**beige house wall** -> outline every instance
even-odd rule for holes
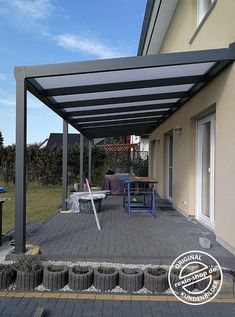
[[[166,196],[166,159],[165,154],[166,140],[165,136],[170,130],[174,130],[173,141],[173,202],[176,207],[187,215],[195,215],[196,208],[196,123],[198,119],[216,110],[216,168],[215,189],[216,193],[215,208],[215,232],[217,236],[231,246],[235,251],[235,236],[233,233],[233,229],[235,222],[235,196],[234,192],[235,166],[235,147],[234,143],[235,127],[235,91],[234,87],[235,77],[235,65],[231,65],[225,70],[167,120],[151,133],[150,137],[150,141],[160,138],[160,144],[156,144],[157,157],[156,162],[152,162],[154,156],[150,155],[150,174],[151,176],[152,164],[157,164],[157,176],[159,180],[158,191],[162,197]],[[174,129],[179,123],[182,127],[182,132],[181,136],[176,135]]]
[[[235,63],[233,63],[175,113],[155,130],[150,134],[150,141],[159,138],[161,143],[156,146],[157,156],[156,160],[157,168],[157,176],[159,180],[158,191],[161,196],[166,196],[166,133],[173,128],[173,204],[186,215],[196,215],[196,178],[197,174],[196,153],[196,146],[197,134],[196,127],[197,119],[204,116],[212,111],[216,111],[216,142],[215,165],[215,233],[218,241],[235,254],[235,236],[234,232],[235,216],[235,194],[234,190],[235,168],[235,84]],[[180,51],[198,50],[228,47],[230,43],[235,42],[235,0],[217,0],[207,17],[198,29],[197,24],[197,0],[179,0],[178,4],[161,47],[160,53],[166,53]],[[157,34],[153,33],[152,39],[149,48],[148,54],[154,54],[155,40]],[[177,136],[174,130],[179,123],[182,127],[182,136]],[[150,158],[150,170],[153,163]]]
[[[228,47],[229,44],[235,41],[235,0],[217,0],[213,8],[195,36],[195,37],[190,45],[189,43],[197,28],[197,0],[179,0],[177,7],[161,47],[160,53],[166,53],[180,51],[201,50],[203,49],[220,48]],[[153,35],[151,47],[154,47],[154,37]]]

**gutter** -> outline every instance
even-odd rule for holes
[[[144,44],[146,39],[147,33],[151,19],[154,6],[155,2],[155,0],[148,0],[146,6],[143,23],[141,32],[139,44],[138,48],[137,55],[140,56],[143,54]]]

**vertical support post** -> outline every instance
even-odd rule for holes
[[[27,128],[27,95],[26,86],[24,78],[16,79],[16,149],[15,182],[16,195],[15,206],[15,253],[24,253],[26,244],[26,150]]]
[[[92,142],[93,141],[89,140],[88,145],[88,178],[90,184],[91,182],[91,164],[92,148]]]
[[[84,141],[83,143],[83,136],[81,132],[80,135],[80,191],[83,191],[83,183],[84,179],[82,178],[84,178],[83,165],[83,151],[84,153],[83,145]]]
[[[2,206],[4,202],[4,200],[0,200],[0,247],[2,244]]]
[[[63,153],[62,172],[62,210],[66,210],[67,209],[67,205],[66,201],[67,197],[68,182],[67,178],[68,172],[68,124],[65,119],[64,121],[63,119]]]

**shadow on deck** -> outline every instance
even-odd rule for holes
[[[184,252],[192,250],[200,250],[208,252],[216,258],[222,266],[235,268],[235,257],[216,242],[215,235],[201,224],[190,221],[178,212],[167,206],[158,211],[158,216],[155,220],[150,214],[144,214],[140,213],[136,214],[130,219],[123,209],[121,197],[117,197],[109,196],[103,203],[102,207],[103,211],[98,214],[101,223],[102,231],[98,232],[93,214],[56,214],[50,219],[36,227],[27,227],[27,243],[39,244],[42,252],[42,259],[47,260],[69,260],[104,261],[124,263],[153,264],[171,264],[175,258]],[[212,248],[208,250],[201,247],[198,240],[200,236],[209,238],[212,242]]]

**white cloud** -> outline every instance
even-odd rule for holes
[[[28,93],[27,102],[27,108],[30,109],[42,110],[44,105],[36,98],[29,94]],[[6,106],[15,107],[16,103],[15,97],[8,97],[3,95],[1,96],[0,97],[0,103],[1,109],[3,109],[2,106]],[[1,94],[1,90],[0,92]]]
[[[0,105],[5,106],[15,106],[15,98],[9,97],[3,98],[5,97],[1,98],[0,96]]]
[[[8,78],[7,74],[3,73],[0,73],[0,80],[7,80]]]
[[[49,0],[12,0],[9,2],[12,7],[16,9],[18,13],[22,15],[22,16],[29,17],[34,20],[39,20],[45,18],[50,12],[52,10],[53,6]]]
[[[116,49],[109,47],[98,41],[94,40],[93,40],[72,34],[66,33],[68,34],[64,34],[56,36],[55,38],[58,45],[66,49],[79,52],[80,53],[92,55],[97,57],[101,59],[119,57],[125,55]]]

